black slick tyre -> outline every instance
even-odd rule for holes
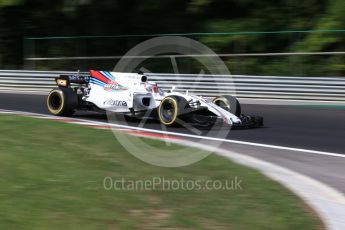
[[[213,100],[213,103],[222,108],[230,112],[238,117],[241,115],[241,107],[239,102],[236,97],[229,95],[225,95],[217,97]]]
[[[177,126],[178,124],[177,119],[178,121],[178,116],[181,115],[188,104],[185,98],[177,96],[167,96],[162,100],[158,109],[158,116],[161,123],[167,126]]]
[[[73,114],[75,110],[78,105],[78,97],[76,93],[70,88],[59,87],[61,88],[56,88],[51,91],[47,97],[47,107],[50,113],[57,116],[69,116]]]

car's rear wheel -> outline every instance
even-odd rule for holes
[[[217,97],[213,100],[213,103],[222,108],[225,110],[226,110],[237,116],[240,116],[241,114],[241,107],[239,102],[236,97],[229,95],[225,95]]]
[[[184,113],[185,109],[189,107],[188,103],[185,98],[178,96],[167,96],[162,100],[158,109],[158,116],[161,123],[167,126],[177,126],[178,124],[178,117]]]
[[[50,112],[54,115],[59,116],[69,116],[73,114],[78,104],[78,98],[76,93],[70,88],[64,88],[60,87],[62,88],[56,88],[52,90],[49,94],[47,98],[47,107]]]
[[[178,100],[174,97],[170,97],[168,96],[163,99],[158,109],[158,113],[160,122],[167,126],[171,126],[176,125],[177,116],[179,111],[178,104]]]

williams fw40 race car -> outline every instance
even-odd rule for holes
[[[246,116],[241,113],[241,108],[238,101],[235,97],[228,95],[219,96],[212,99],[193,95],[187,93],[183,94],[178,92],[164,92],[155,82],[150,82],[147,76],[143,74],[100,71],[91,70],[88,74],[62,75],[56,78],[57,87],[50,92],[47,98],[47,105],[48,109],[53,115],[62,116],[71,116],[76,110],[99,111],[108,111],[123,115],[127,118],[145,119],[149,118],[158,120],[163,124],[167,126],[174,126],[186,123],[193,125],[204,126],[210,126],[216,124],[229,125],[233,127],[258,127],[263,126],[263,118],[258,116]]]

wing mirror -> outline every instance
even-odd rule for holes
[[[174,86],[173,85],[170,91],[171,93],[175,91],[176,87]]]

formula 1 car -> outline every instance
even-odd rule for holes
[[[234,97],[229,95],[219,96],[212,99],[199,96],[191,95],[188,93],[183,94],[175,91],[165,92],[154,82],[150,82],[147,76],[141,73],[127,73],[100,71],[91,70],[88,74],[81,74],[61,75],[55,79],[58,87],[52,90],[47,97],[47,105],[48,109],[53,115],[62,116],[70,116],[77,110],[102,111],[109,111],[129,117],[141,119],[148,118],[156,119],[166,126],[173,126],[180,125],[184,122],[194,125],[209,126],[218,123],[238,127],[258,127],[263,125],[263,118],[258,116],[246,116],[241,114],[241,108],[238,100]]]

